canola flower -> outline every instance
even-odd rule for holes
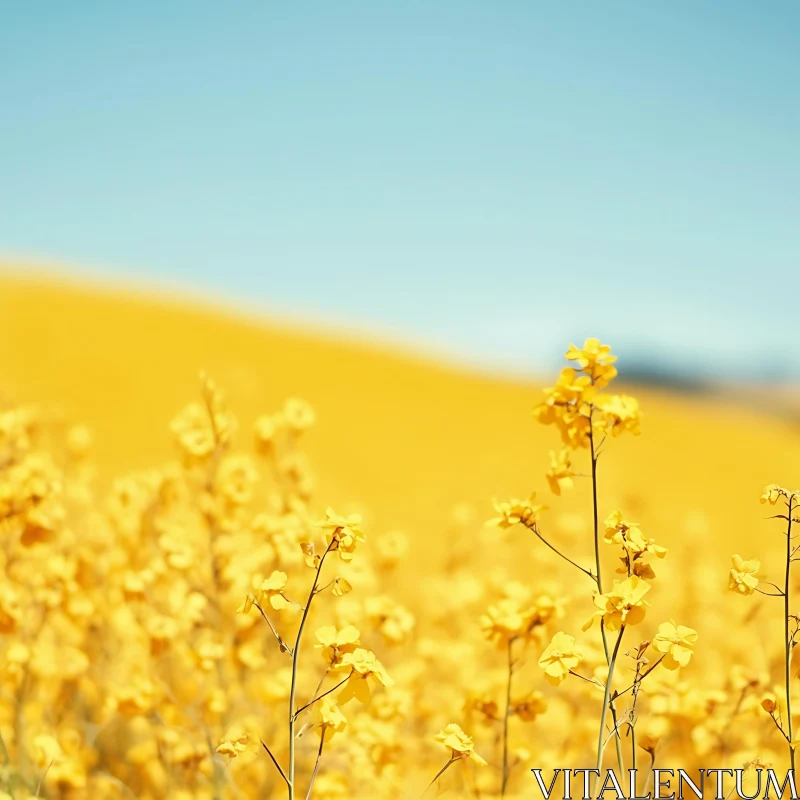
[[[589,340],[574,353],[550,410],[534,412],[558,431],[561,449],[539,450],[551,507],[517,488],[518,499],[496,502],[492,530],[480,530],[480,516],[468,502],[454,506],[448,526],[411,529],[333,496],[330,508],[319,502],[304,447],[315,436],[316,413],[297,397],[246,426],[237,421],[217,385],[203,377],[200,402],[179,413],[171,427],[177,458],[158,467],[97,482],[91,434],[84,425],[69,426],[35,407],[0,408],[0,524],[4,572],[0,582],[0,790],[15,800],[141,797],[216,800],[245,797],[406,798],[438,783],[456,796],[515,797],[530,791],[528,767],[584,763],[600,751],[607,761],[621,753],[624,769],[660,763],[753,765],[757,757],[773,765],[797,745],[785,686],[743,646],[730,610],[708,584],[708,564],[693,564],[698,542],[686,542],[632,489],[610,490],[624,461],[614,437],[640,433],[638,404],[627,396],[607,395],[617,365],[606,346]],[[782,589],[766,581],[759,560],[734,557],[729,577],[734,595],[749,595],[756,613],[767,613]],[[767,512],[796,523],[797,495],[773,485],[764,492]],[[447,543],[443,572],[418,581],[415,562],[435,540]],[[712,644],[689,627],[693,616],[724,618]],[[789,683],[795,685],[799,662],[790,646]],[[797,622],[789,613],[787,641],[795,641]]]
[[[795,738],[791,687],[792,677],[796,677],[797,667],[793,667],[794,651],[800,637],[800,617],[791,612],[791,564],[797,560],[800,547],[795,541],[796,536],[792,527],[800,523],[800,490],[789,490],[777,484],[766,485],[759,502],[770,507],[778,507],[779,512],[771,517],[785,522],[784,572],[782,584],[764,582],[768,589],[759,588],[761,582],[757,576],[761,566],[759,559],[745,560],[736,553],[732,558],[732,564],[729,575],[729,589],[736,594],[745,596],[757,593],[766,596],[783,598],[783,661],[784,665],[783,708],[779,708],[777,701],[769,696],[762,700],[761,706],[770,717],[776,729],[786,742],[791,768],[795,768],[795,752],[800,742]]]
[[[571,344],[565,358],[578,366],[563,368],[555,385],[544,390],[545,400],[534,409],[534,416],[540,423],[557,427],[564,445],[559,454],[551,453],[551,466],[545,477],[555,495],[574,485],[573,451],[588,450],[591,467],[594,569],[581,565],[552,542],[541,530],[541,517],[545,507],[535,504],[535,492],[527,499],[495,502],[496,517],[487,524],[506,529],[522,524],[552,551],[592,580],[595,611],[583,627],[584,632],[598,622],[605,662],[591,678],[574,671],[582,661],[574,638],[561,630],[551,640],[538,660],[548,682],[558,685],[571,675],[603,690],[596,754],[596,770],[601,771],[606,744],[613,739],[620,773],[625,773],[625,760],[622,748],[622,724],[626,725],[630,742],[630,766],[636,766],[636,702],[642,681],[661,663],[670,670],[689,664],[697,636],[693,629],[670,622],[662,625],[652,645],[664,654],[650,669],[644,669],[647,643],[637,650],[632,706],[621,716],[617,700],[621,692],[613,690],[615,668],[625,632],[645,622],[647,602],[645,598],[655,577],[651,557],[664,558],[668,550],[643,533],[638,524],[627,522],[619,509],[608,514],[601,542],[621,548],[619,572],[627,576],[604,590],[601,560],[598,491],[598,461],[609,436],[640,435],[640,409],[635,398],[603,392],[618,374],[611,348],[590,337],[581,348]],[[504,796],[507,786],[507,764],[504,756],[500,794]],[[611,733],[606,728],[607,711],[613,720]],[[504,617],[515,621],[512,608]]]

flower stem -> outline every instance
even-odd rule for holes
[[[346,683],[352,675],[352,670],[345,678],[331,688],[325,691],[324,693],[314,697],[310,702],[298,709],[295,715],[295,719],[300,716],[301,713],[312,706],[313,704],[335,691]]]
[[[593,415],[594,411],[592,407],[589,418],[589,437],[591,461],[591,472],[593,511],[593,530],[596,572],[595,580],[597,585],[598,592],[602,594],[602,578],[600,558],[599,535],[598,490],[597,470],[598,456],[595,446],[593,431]],[[611,707],[612,718],[614,722],[616,752],[621,776],[624,772],[624,762],[622,752],[621,738],[617,723],[616,710],[612,700]],[[601,635],[606,662],[610,665],[609,649],[604,625],[601,620]],[[605,702],[603,712],[604,716],[608,701]]]
[[[453,764],[460,759],[456,757],[452,757],[444,766],[435,776],[427,787],[423,795],[424,796],[436,782],[445,772],[452,764]]]
[[[601,713],[597,752],[597,763],[596,768],[598,772],[598,783],[599,781],[599,774],[601,769],[604,749],[604,741],[606,712],[610,704],[610,696],[615,664],[618,653],[625,629],[625,625],[621,625],[609,664],[608,674],[605,685],[603,705]],[[619,733],[615,725],[615,735]]]
[[[602,595],[602,579],[600,563],[599,532],[598,516],[597,481],[597,458],[595,450],[592,425],[593,421],[590,413],[589,425],[590,423],[589,438],[591,453],[591,471],[593,503],[593,520],[594,542],[596,569],[596,581],[598,590]]]
[[[331,550],[333,543],[332,541],[320,559],[309,596],[304,608],[292,654],[292,666],[288,721],[289,745],[288,792],[288,800],[294,800],[295,772],[295,725],[296,715],[295,710],[298,662],[301,640],[305,625],[326,556]]]
[[[791,699],[791,669],[792,643],[789,633],[790,603],[790,572],[792,553],[791,539],[792,527],[793,506],[792,499],[788,500],[788,518],[786,535],[787,543],[784,593],[784,627],[785,649],[785,684],[789,749],[791,768],[794,772],[795,766],[795,751],[792,745],[793,735],[793,729]]]
[[[501,797],[505,796],[509,776],[508,753],[508,731],[511,702],[512,681],[513,669],[513,637],[508,642],[508,675],[505,712],[503,723],[503,749],[502,766]]]
[[[313,786],[318,773],[322,753],[324,744],[326,730],[324,726],[321,731],[320,739],[320,743],[314,769],[312,775],[306,797],[306,800],[310,800],[312,796]]]

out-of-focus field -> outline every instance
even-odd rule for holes
[[[531,766],[591,766],[601,696],[576,680],[553,689],[535,664],[554,631],[563,630],[588,640],[597,632],[579,633],[592,611],[590,588],[521,527],[508,532],[484,527],[495,498],[527,497],[533,489],[546,505],[541,528],[582,564],[592,564],[590,482],[578,476],[575,489],[556,498],[543,478],[559,435],[532,419],[531,408],[541,400],[541,386],[482,375],[362,342],[261,323],[192,303],[9,273],[0,279],[0,400],[3,408],[33,403],[53,425],[84,423],[92,430],[93,505],[102,512],[114,478],[179,459],[169,424],[186,403],[199,400],[201,368],[214,378],[239,422],[235,450],[252,451],[252,428],[258,416],[278,410],[289,396],[308,400],[317,420],[301,441],[316,482],[309,507],[316,520],[331,506],[339,513],[362,512],[366,541],[357,548],[352,570],[362,557],[374,572],[341,601],[352,603],[377,595],[392,597],[413,615],[414,625],[395,640],[364,620],[358,627],[405,695],[403,710],[385,717],[393,731],[354,729],[327,744],[314,797],[418,797],[449,755],[433,738],[450,721],[463,725],[490,766],[455,765],[430,792],[449,791],[452,796],[495,796],[499,779],[499,725],[463,708],[470,694],[484,688],[501,702],[505,653],[482,637],[479,618],[512,580],[564,602],[564,617],[547,626],[514,677],[519,692],[540,691],[549,707],[531,723],[512,719],[511,740],[515,763],[507,795],[532,796]],[[784,767],[785,753],[779,735],[755,701],[780,677],[781,609],[769,597],[738,598],[726,591],[731,554],[761,557],[763,573],[779,578],[784,538],[758,501],[765,483],[800,484],[800,430],[787,415],[775,415],[766,396],[760,408],[718,396],[681,396],[626,384],[624,361],[617,382],[642,404],[642,436],[612,439],[599,463],[600,519],[618,507],[669,551],[648,598],[652,604],[637,639],[653,635],[658,623],[673,618],[700,633],[693,658],[675,685],[642,689],[640,729],[660,734],[659,759],[663,766],[725,766],[758,757]],[[201,767],[188,779],[156,748],[144,760],[164,758],[165,768],[135,767],[118,741],[114,758],[96,757],[93,737],[115,714],[101,696],[102,714],[86,700],[87,727],[74,712],[62,726],[74,727],[83,744],[74,747],[46,709],[34,708],[28,728],[57,738],[65,755],[86,765],[81,779],[57,774],[55,761],[40,789],[43,797],[213,797],[212,777]],[[283,796],[286,791],[257,742],[225,768],[224,797]],[[283,707],[257,691],[252,704],[264,718],[262,737],[274,737],[275,749],[284,757]],[[7,675],[1,726],[13,759],[25,730],[14,731],[18,685]],[[407,535],[408,549],[396,567],[379,567],[380,540],[399,530]],[[336,597],[320,597],[313,628],[336,621]],[[742,690],[735,667],[761,683],[753,691],[753,704],[737,704]],[[29,741],[26,770],[44,775],[49,762]],[[309,775],[318,736],[299,739],[304,775]],[[276,650],[261,667],[260,682],[276,681],[281,655]],[[311,629],[305,649],[310,681],[318,658]],[[206,723],[218,745],[227,736],[221,718]],[[363,743],[365,753],[384,747],[367,770],[356,751]],[[111,772],[131,789],[115,783],[94,784],[92,776]],[[311,577],[303,567],[289,577],[305,586]],[[238,602],[232,597],[221,611],[234,619]],[[579,452],[574,459],[577,472],[589,472]],[[609,575],[617,564],[610,550],[604,563]],[[35,704],[36,680],[25,695]]]

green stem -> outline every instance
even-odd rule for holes
[[[289,744],[288,795],[289,800],[294,800],[295,794],[294,790],[295,782],[295,727],[296,715],[295,711],[298,662],[302,635],[326,556],[330,552],[333,545],[333,540],[320,559],[311,590],[304,608],[292,654],[292,668],[289,707],[289,718],[288,722],[289,732]]]
[[[597,752],[597,764],[598,777],[602,766],[604,744],[605,724],[606,712],[610,704],[610,696],[614,670],[617,656],[626,626],[622,624],[609,663],[608,676],[605,684],[603,705],[601,713]],[[614,731],[618,736],[618,730]]]
[[[312,775],[307,793],[306,800],[311,800],[313,791],[313,787],[318,773],[323,750],[326,730],[326,728],[322,727],[320,738],[320,743],[314,769]]]
[[[600,562],[599,533],[598,514],[597,483],[597,459],[594,446],[592,411],[590,414],[589,422],[590,426],[589,437],[591,452],[591,471],[593,503],[593,518],[594,544],[596,568],[596,579],[598,591],[603,594]]]
[[[785,684],[789,749],[791,769],[795,770],[795,752],[791,743],[793,739],[793,729],[790,682],[791,678],[791,671],[790,667],[792,646],[789,633],[790,601],[790,572],[792,552],[791,541],[793,506],[791,498],[788,503],[787,546],[784,592],[784,625],[785,647]]]
[[[598,460],[594,442],[593,427],[593,418],[594,408],[591,409],[589,419],[589,437],[591,461],[591,472],[593,511],[593,528],[596,574],[595,578],[598,592],[602,594],[602,578],[600,558],[600,550],[598,496],[597,464]],[[615,737],[615,746],[621,778],[624,773],[624,762],[622,752],[621,738],[617,723],[616,709],[612,701],[611,707],[612,719],[614,723]],[[604,626],[601,619],[601,634],[606,662],[610,665],[609,649]]]
[[[509,639],[508,644],[508,676],[505,711],[503,725],[503,753],[502,768],[501,797],[505,796],[509,774],[508,761],[508,729],[510,712],[512,684],[513,662],[512,654],[513,650],[513,639]]]

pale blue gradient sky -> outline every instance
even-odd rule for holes
[[[541,370],[562,354],[566,340],[597,332],[633,359],[653,347],[663,358],[703,372],[740,373],[785,365],[800,375],[800,5],[793,0],[517,2],[248,2],[0,2],[0,253],[62,259],[115,274],[168,278],[270,309],[370,327],[500,368]]]

